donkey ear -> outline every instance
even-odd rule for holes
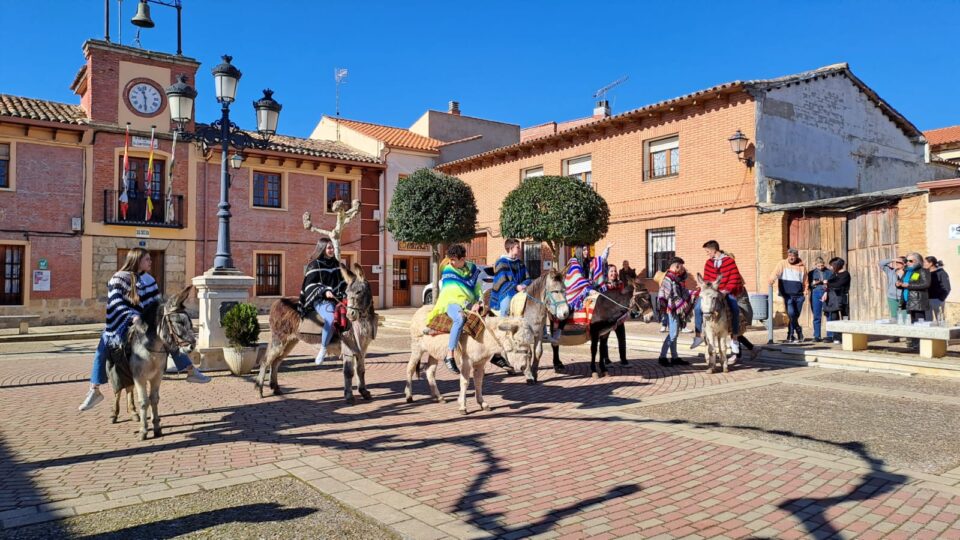
[[[498,329],[502,331],[509,332],[512,334],[516,332],[519,328],[519,324],[515,322],[502,322],[498,325]]]
[[[365,280],[365,275],[361,265],[358,263],[354,263],[353,268],[353,272],[358,280],[363,281]]]
[[[175,295],[168,300],[167,306],[173,308],[177,308],[182,307],[185,301],[188,297],[192,289],[192,285],[189,285],[183,289]]]
[[[702,286],[706,283],[705,282],[701,274],[698,272],[696,275],[696,279],[699,286],[704,287]]]
[[[717,278],[714,280],[713,285],[717,288],[722,280],[723,276],[722,274],[718,274]]]
[[[352,284],[356,277],[350,270],[346,264],[342,263],[340,265],[341,274],[348,285]]]

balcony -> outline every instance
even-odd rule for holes
[[[121,212],[119,200],[121,192],[116,190],[104,190],[103,211],[103,220],[104,224],[174,228],[183,228],[183,195],[174,194],[172,199],[173,213],[172,219],[167,220],[167,204],[166,197],[153,198],[153,210],[149,220],[146,219],[146,198],[143,192],[128,192],[128,207],[125,218]]]

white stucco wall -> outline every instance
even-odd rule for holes
[[[406,151],[393,148],[386,155],[386,178],[385,195],[386,207],[382,216],[384,226],[390,205],[401,174],[408,175],[421,168],[432,168],[435,163],[435,155]],[[400,251],[397,243],[390,233],[384,230],[386,259],[384,270],[384,277],[386,285],[385,299],[387,307],[393,307],[393,261],[395,255],[418,256],[430,256],[429,251]],[[411,285],[411,306],[422,306],[423,285]]]
[[[410,127],[410,131],[446,142],[456,141],[482,134],[482,138],[464,144],[457,149],[440,150],[444,153],[444,161],[449,161],[493,149],[517,143],[520,139],[520,129],[519,125],[505,123],[431,110],[426,112]]]
[[[924,145],[913,141],[844,75],[834,75],[829,77],[769,90],[757,96],[756,152],[759,201],[775,203],[792,202],[914,185],[918,182],[937,178],[936,169],[924,163]]]

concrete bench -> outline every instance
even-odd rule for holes
[[[960,339],[960,327],[916,326],[912,325],[882,324],[870,322],[846,320],[842,321],[828,321],[826,326],[827,332],[842,333],[842,348],[846,351],[858,351],[867,349],[868,335],[919,339],[920,344],[920,356],[924,358],[940,358],[946,355],[948,341],[955,339]]]
[[[33,319],[39,319],[40,315],[0,315],[0,323],[7,321],[13,321],[19,324],[19,335],[27,334],[29,329],[29,321]]]

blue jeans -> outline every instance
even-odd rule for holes
[[[823,310],[822,291],[815,289],[811,294],[811,300],[813,320],[813,331],[815,339],[819,339],[823,336],[821,332],[822,326]]]
[[[669,334],[665,337],[660,354],[660,358],[665,358],[669,347],[671,359],[678,359],[679,357],[677,350],[677,341],[679,330],[679,320],[674,316],[668,313]]]
[[[322,302],[319,301],[314,304],[315,311],[321,316],[323,323],[322,345],[325,349],[332,339],[335,305],[330,301]]]
[[[735,296],[728,293],[727,298],[728,305],[731,311],[731,330],[734,335],[739,333],[739,322],[740,309]],[[701,308],[701,302],[698,296],[694,309],[695,321],[695,330],[698,335],[702,333],[703,321],[703,314]]]
[[[452,304],[447,308],[446,314],[452,319],[452,324],[449,337],[448,346],[449,350],[455,350],[460,338],[465,321],[462,305]]]
[[[101,336],[94,357],[93,367],[90,382],[95,385],[107,384],[108,380],[106,365],[108,354],[106,337]],[[192,362],[188,356],[178,351],[177,353],[170,355],[173,359],[178,372],[183,371],[192,366]]]
[[[802,309],[804,303],[805,297],[801,295],[792,295],[784,297],[784,300],[789,320],[788,325],[788,335],[795,335],[798,337],[803,333],[799,323],[799,319]]]

